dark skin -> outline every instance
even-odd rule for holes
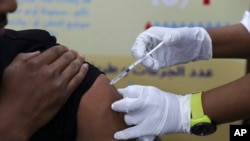
[[[0,120],[5,122],[0,123],[0,137],[1,141],[28,141],[31,135],[50,120],[59,110],[86,75],[88,68],[87,64],[84,64],[84,58],[79,56],[75,51],[69,50],[67,47],[60,45],[48,49],[44,53],[36,52],[25,54],[19,54],[5,70],[1,81],[0,94]],[[78,110],[77,117],[77,141],[115,141],[113,136],[116,131],[126,128],[127,126],[123,120],[123,114],[115,112],[111,110],[111,103],[121,98],[115,87],[110,85],[109,79],[103,74],[100,74],[89,90],[83,94]],[[3,25],[7,22],[6,13],[14,11],[16,8],[16,0],[0,0],[0,34],[3,34]]]
[[[241,24],[236,24],[234,25],[216,28],[211,28],[206,30],[209,34],[212,40],[213,48],[213,58],[250,58],[250,46],[249,48],[250,42],[250,35],[243,25]]]
[[[123,113],[115,112],[111,110],[111,104],[116,101],[122,98],[115,87],[111,85],[109,79],[102,73],[95,81],[89,90],[82,96],[79,107],[77,115],[77,136],[76,141],[117,141],[113,136],[116,131],[128,128],[123,119]],[[129,141],[134,141],[137,139],[130,139]]]
[[[37,52],[30,54],[19,54],[5,70],[3,76],[0,92],[0,117],[1,121],[0,130],[1,141],[5,136],[18,137],[15,139],[26,140],[39,128],[48,122],[59,110],[71,94],[80,83],[86,74],[87,72],[87,66],[83,64],[84,59],[79,56],[73,51],[68,51],[64,46],[56,46],[42,53]],[[11,138],[6,137],[6,141],[8,139],[16,140]]]
[[[236,80],[224,85],[215,88],[204,92],[202,99],[203,101],[203,105],[204,111],[215,123],[220,124],[237,120],[245,119],[250,117],[249,106],[250,108],[250,86],[249,88],[250,80],[250,74],[246,74],[246,75]],[[207,29],[208,32],[212,39],[213,47],[213,58],[250,58],[250,35],[242,24],[237,24],[231,26],[216,28]]]
[[[206,115],[208,115],[215,124],[221,124],[231,122],[238,120],[246,119],[250,118],[250,86],[249,88],[250,80],[250,72],[244,76],[226,84],[208,90],[202,93],[202,107]],[[212,40],[212,44],[213,58],[241,58],[248,59],[250,56],[250,34],[243,24],[239,23],[239,24],[216,28],[212,28],[206,29]],[[170,97],[166,97],[167,101],[162,105],[173,110],[177,109],[175,105],[176,103],[187,106],[188,111],[182,110],[178,113],[182,117],[188,118],[185,120],[181,119],[175,121],[180,122],[183,125],[176,124],[177,127],[171,128],[172,126],[168,127],[172,131],[164,131],[165,129],[161,126],[160,130],[154,130],[154,128],[149,132],[152,134],[160,134],[165,132],[165,134],[176,133],[188,133],[190,124],[186,124],[190,121],[190,113],[192,113],[192,108],[190,108],[190,97],[184,97],[189,100],[185,100],[179,99],[178,101],[173,98],[167,93],[166,93]],[[131,91],[135,89],[125,91],[132,94],[129,94],[123,98],[128,100],[121,103],[125,108],[120,107],[114,110],[130,113],[129,118],[137,119],[137,117],[139,122],[138,114],[149,116],[151,116],[145,107],[149,106],[156,107],[155,105],[149,102],[145,102],[141,104],[134,106],[136,108],[131,108],[134,103],[138,103],[139,99],[143,97],[143,94],[135,99],[131,99],[136,91]],[[136,136],[138,137],[142,136],[145,127],[151,127],[144,123],[140,122],[136,126],[138,131],[142,129],[142,132],[138,132]],[[163,118],[164,122],[172,122],[175,116],[172,116],[169,111],[164,111],[163,115],[168,115],[171,120],[167,121],[168,118],[164,119]],[[152,121],[159,120],[160,115],[158,112],[157,116],[152,116],[151,119]],[[178,128],[182,128],[185,127],[187,131],[181,130],[176,129]],[[147,98],[148,93],[145,89],[143,91]],[[129,132],[122,132],[126,133],[124,138],[128,137]],[[150,97],[145,100],[150,102]],[[132,120],[127,120],[129,125]],[[171,101],[176,101],[173,105]],[[194,39],[198,39],[197,35]],[[162,106],[161,102],[158,106]],[[182,121],[189,121],[185,123]],[[186,38],[180,38],[184,40]],[[193,50],[194,52],[197,50]],[[146,114],[142,113],[145,112]],[[155,133],[153,132],[158,131]]]
[[[74,51],[70,50],[66,47],[61,45],[52,47],[43,53],[37,52],[22,54],[18,54],[12,62],[4,71],[0,88],[0,135],[1,141],[27,141],[34,132],[49,121],[56,114],[72,93],[84,78],[88,70],[87,64],[84,64],[84,58]],[[4,32],[4,27],[7,22],[7,13],[15,11],[17,7],[17,4],[15,0],[0,0],[0,37]]]

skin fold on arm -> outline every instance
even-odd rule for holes
[[[118,93],[115,87],[110,85],[109,80],[106,76],[102,74],[96,80],[90,89],[85,93],[81,99],[77,117],[77,123],[78,129],[77,127],[78,132],[77,141],[116,141],[113,137],[114,133],[119,130],[124,129],[128,126],[124,122],[123,116],[125,116],[121,113],[116,112],[112,111],[111,106],[112,103],[117,100],[121,98],[121,97]],[[136,141],[134,140],[128,140],[131,141]]]

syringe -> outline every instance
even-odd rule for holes
[[[159,44],[144,56],[143,58],[139,59],[133,63],[123,71],[111,80],[110,85],[114,85],[116,83],[124,77],[139,64],[149,56],[155,51],[162,46],[163,42],[160,42]]]

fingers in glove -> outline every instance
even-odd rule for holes
[[[146,45],[143,41],[139,40],[137,40],[134,44],[132,48],[131,49],[131,53],[134,58],[139,59],[145,56],[147,52],[146,49]]]
[[[154,141],[155,137],[156,136],[143,136],[145,137],[141,137],[137,140],[140,141]]]
[[[137,125],[143,122],[144,119],[145,121],[145,117],[143,113],[142,115],[141,112],[135,111],[137,112],[133,112],[126,114],[125,113],[124,119],[125,123],[130,126],[135,125]]]
[[[138,109],[141,109],[139,108],[143,105],[143,101],[135,99],[129,98],[124,98],[115,102],[111,105],[112,110],[119,112],[122,112],[129,113]]]
[[[153,46],[152,43],[153,41],[151,40],[153,40],[151,36],[152,35],[150,35],[145,32],[141,33],[136,39],[135,44],[134,42],[132,49],[131,47],[131,52],[132,56],[136,58],[137,59],[139,59],[143,57],[148,53],[148,49],[151,48],[151,50]]]
[[[149,69],[154,70],[152,69],[154,65],[154,63],[153,58],[149,57],[147,57],[142,63],[143,66]]]
[[[141,137],[141,133],[138,133],[138,130],[137,128],[139,128],[137,125],[135,129],[135,127],[132,127],[119,131],[114,134],[114,138],[118,140],[122,140],[135,139]],[[141,129],[139,130],[140,132],[141,130]]]
[[[139,93],[134,90],[133,87],[135,86],[131,85],[125,88],[119,89],[118,88],[118,93],[122,96],[124,97],[122,98],[138,98],[139,94]]]

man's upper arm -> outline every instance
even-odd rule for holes
[[[121,97],[118,93],[115,87],[111,86],[110,86],[108,78],[105,75],[101,74],[96,80],[90,89],[85,93],[81,99],[78,111],[77,120],[77,131],[78,129],[77,136],[77,141],[116,141],[113,137],[114,133],[119,130],[123,129],[127,127],[123,120],[123,114],[112,111],[111,106],[112,103],[117,100],[121,98]]]

